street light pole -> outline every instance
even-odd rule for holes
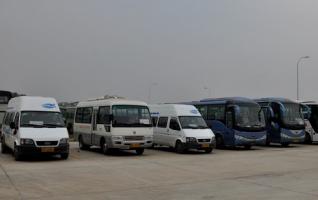
[[[302,56],[304,57],[300,57],[298,60],[297,65],[297,100],[299,100],[299,65],[302,59],[307,59],[311,57],[307,56]]]

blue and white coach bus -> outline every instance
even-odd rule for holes
[[[204,99],[200,101],[196,101],[187,103],[196,106],[205,120],[208,125],[212,130],[216,136],[217,147],[228,146],[232,147],[241,146],[245,147],[246,149],[250,149],[254,145],[264,145],[266,141],[266,128],[265,117],[264,113],[261,108],[256,102],[252,100],[247,98],[237,97],[230,97],[226,98]]]
[[[305,123],[301,111],[301,107],[300,103],[287,99],[283,98],[261,98],[256,100],[262,107],[266,114],[267,133],[268,131],[266,144],[268,145],[271,143],[279,143],[283,146],[287,146],[292,143],[303,143],[305,139]]]

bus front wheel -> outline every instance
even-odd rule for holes
[[[305,138],[305,143],[308,144],[312,144],[312,140],[310,134],[308,133],[306,133]]]
[[[136,149],[136,154],[138,155],[142,155],[144,153],[144,149],[142,148],[140,149]]]
[[[184,145],[178,140],[176,143],[175,147],[175,151],[180,154],[183,154],[185,151]]]
[[[288,147],[289,145],[289,143],[282,143],[280,144],[284,147]]]
[[[249,150],[250,150],[252,146],[250,145],[246,145],[245,144],[244,149]]]

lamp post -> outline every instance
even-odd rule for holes
[[[150,102],[151,100],[151,91],[153,86],[157,86],[159,84],[154,82],[150,84],[148,94],[148,103],[152,103]]]
[[[299,58],[297,64],[297,100],[299,100],[299,65],[302,59],[307,59],[311,57],[308,56],[303,56]]]
[[[209,99],[211,96],[211,88],[210,88],[206,86],[203,87],[204,90],[208,90],[208,93],[209,97],[208,95]]]

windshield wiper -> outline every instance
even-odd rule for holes
[[[36,127],[41,128],[46,127],[44,125],[36,124],[22,124],[21,127]]]
[[[43,125],[43,126],[50,127],[65,127],[62,125],[54,124],[46,123],[44,124]]]

